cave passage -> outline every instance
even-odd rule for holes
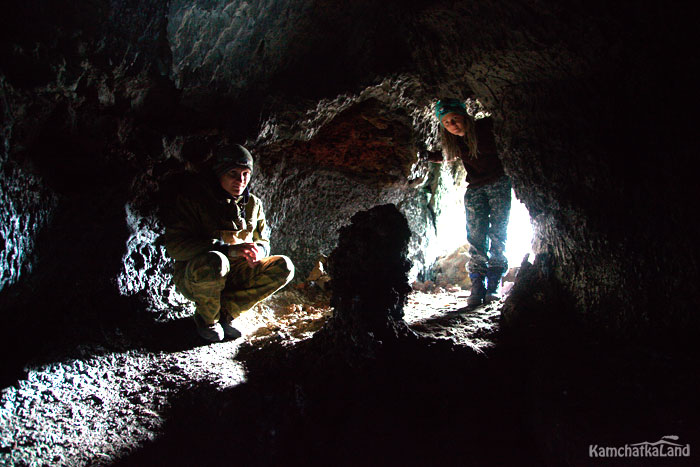
[[[532,246],[533,234],[532,220],[526,206],[517,198],[513,189],[512,194],[510,217],[508,225],[506,248],[506,255],[508,262],[510,268],[519,266],[526,254],[529,254],[531,260],[533,256]],[[466,246],[466,222],[462,207],[462,216],[457,209],[444,214],[445,222],[441,229],[449,229],[451,233],[449,235],[454,237],[457,242],[460,242],[460,246]]]

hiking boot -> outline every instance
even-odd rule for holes
[[[472,284],[471,288],[471,292],[469,297],[467,301],[469,307],[475,307],[481,305],[483,301],[486,294],[486,289],[484,283],[485,278],[482,274],[476,273],[470,273],[469,275]]]
[[[195,314],[194,319],[197,329],[198,334],[204,339],[210,342],[219,342],[223,340],[224,336],[224,331],[220,323],[216,323],[210,324],[206,324],[199,315]]]
[[[220,324],[222,329],[225,336],[230,339],[236,339],[242,336],[242,333],[238,329],[233,326],[233,320],[221,319],[219,324]]]
[[[493,271],[489,270],[486,277],[487,281],[486,291],[485,292],[484,303],[490,303],[501,299],[500,292],[501,279],[503,275],[501,271]]]

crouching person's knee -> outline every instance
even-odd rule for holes
[[[294,278],[295,268],[290,258],[286,256],[282,255],[274,256],[275,260],[275,264],[276,268],[279,272],[279,278],[282,285],[286,285],[288,283]]]
[[[217,283],[225,284],[226,276],[230,270],[230,263],[227,257],[223,254],[217,251],[210,251],[197,256],[188,262],[186,273],[187,280],[194,284]]]

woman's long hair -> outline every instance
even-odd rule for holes
[[[465,115],[465,136],[463,137],[452,134],[446,130],[444,126],[440,122],[440,136],[442,148],[447,155],[449,159],[460,158],[466,155],[470,158],[478,158],[477,141],[475,129],[475,121],[469,115]]]

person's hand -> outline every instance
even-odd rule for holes
[[[237,257],[243,257],[248,263],[250,267],[255,266],[259,261],[261,257],[261,252],[257,245],[253,243],[240,243],[242,244],[229,245],[229,255]]]

